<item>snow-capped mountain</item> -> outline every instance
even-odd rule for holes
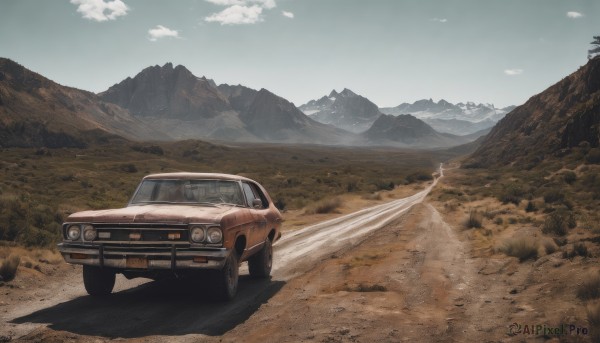
[[[299,107],[299,109],[316,121],[334,126],[351,132],[358,133],[366,131],[381,114],[377,106],[366,98],[356,94],[349,89],[345,89],[339,93],[334,90],[328,96],[324,96],[317,100],[312,100],[305,104]]]
[[[503,108],[497,108],[492,104],[476,104],[472,102],[453,104],[448,102],[443,99],[436,103],[432,99],[415,101],[413,104],[405,103],[395,107],[385,108],[379,108],[382,113],[394,115],[406,114],[410,114],[424,121],[433,127],[436,131],[462,135],[467,135],[493,126],[516,106],[511,106]]]

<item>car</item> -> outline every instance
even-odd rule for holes
[[[144,277],[154,279],[169,277],[197,277],[211,282],[216,292],[224,299],[229,300],[235,297],[238,287],[239,264],[247,260],[250,275],[259,278],[268,278],[272,269],[273,257],[273,245],[281,236],[282,216],[265,189],[257,182],[245,177],[226,174],[184,172],[155,174],[144,177],[126,207],[118,209],[84,211],[70,214],[62,226],[63,241],[57,247],[67,263],[83,265],[83,282],[87,293],[93,296],[105,296],[110,294],[114,287],[116,274],[121,273],[127,278]]]

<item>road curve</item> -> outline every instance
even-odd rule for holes
[[[427,188],[411,196],[368,208],[310,226],[301,229],[284,235],[274,246],[274,254],[276,261],[274,265],[273,275],[275,279],[286,280],[303,272],[303,262],[315,262],[345,247],[354,245],[368,234],[384,226],[400,216],[414,205],[423,201],[423,200],[443,175],[442,165],[440,163],[439,174]]]

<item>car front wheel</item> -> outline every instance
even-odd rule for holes
[[[239,265],[236,253],[232,252],[227,259],[225,264],[222,269],[218,271],[216,278],[216,289],[220,296],[221,300],[232,300],[235,296],[237,292],[239,275]]]
[[[115,281],[115,274],[113,271],[102,268],[92,266],[84,265],[83,268],[83,279],[85,288],[88,294],[94,296],[105,296],[111,293],[114,287]]]

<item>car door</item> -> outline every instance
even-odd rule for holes
[[[267,219],[266,216],[269,210],[269,205],[268,201],[257,185],[251,182],[244,182],[244,192],[246,195],[247,202],[254,219],[253,240],[253,246],[262,243],[265,239],[268,233]],[[261,203],[255,207],[253,205],[256,199]]]

